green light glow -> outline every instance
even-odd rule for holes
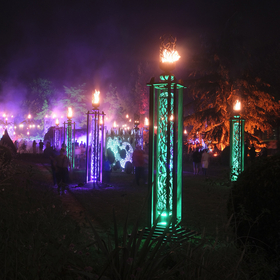
[[[156,199],[157,203],[156,208],[158,213],[165,212],[169,213],[170,211],[172,214],[173,200],[173,178],[172,174],[173,168],[173,139],[174,121],[169,120],[174,114],[174,95],[175,94],[171,93],[170,113],[168,115],[168,92],[164,91],[158,95],[158,106],[157,121],[158,125],[157,138],[157,153],[158,157],[157,164],[157,197]],[[170,121],[170,138],[168,136],[168,124]],[[168,139],[170,139],[169,147],[169,153],[168,150]],[[169,155],[169,166],[167,165],[168,161],[168,153]]]
[[[164,81],[168,81],[169,77],[169,75],[161,75],[160,78],[160,80]],[[174,77],[175,76],[171,75],[171,81],[174,81]]]
[[[230,157],[231,177],[231,181],[236,181],[239,175],[244,169],[244,119],[242,119],[238,116],[235,116],[234,118],[230,120]]]
[[[67,142],[66,151],[67,157],[68,157],[70,162],[72,163],[73,158],[73,154],[72,139],[72,123],[71,119],[68,119],[67,124]]]
[[[182,218],[182,173],[183,123],[183,92],[184,86],[173,82],[176,78],[167,74],[161,76],[161,82],[157,83],[147,84],[151,86],[150,93],[150,113],[149,122],[153,125],[150,127],[157,127],[156,135],[150,130],[149,141],[149,157],[149,186],[151,189],[151,222],[150,226],[154,226],[155,222],[165,227],[171,219],[171,224],[176,224],[180,222]]]

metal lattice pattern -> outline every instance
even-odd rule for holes
[[[95,182],[99,180],[100,160],[100,143],[99,138],[100,140],[99,133],[100,129],[99,128],[99,112],[95,111],[93,115],[92,116],[92,122],[91,145],[92,156],[91,157],[91,180]]]
[[[158,154],[157,169],[158,173],[157,178],[157,203],[156,207],[158,214],[164,216],[168,216],[172,214],[172,204],[173,196],[172,198],[173,190],[173,178],[172,174],[173,168],[173,148],[174,144],[172,139],[173,139],[174,122],[172,120],[174,113],[174,95],[172,92],[171,95],[170,114],[168,114],[168,92],[160,92],[159,102],[158,127]],[[167,153],[168,155],[168,148],[170,149],[170,160],[168,164]],[[168,122],[170,122],[170,136],[169,138],[168,131]],[[168,141],[170,141],[170,148],[168,145]]]
[[[237,121],[233,123],[233,127],[232,143],[232,162],[231,179],[232,181],[236,181],[238,177],[242,170],[242,127],[241,122]]]
[[[59,148],[61,146],[60,143],[60,137],[61,139],[60,134],[60,128],[55,128],[54,135],[55,133],[54,137],[55,135],[54,140],[54,144],[55,148]]]
[[[70,162],[72,162],[73,155],[72,138],[72,122],[73,121],[69,120],[67,122],[67,144],[66,149],[67,157],[68,157]]]

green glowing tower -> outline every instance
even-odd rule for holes
[[[149,122],[149,176],[148,181],[151,194],[149,221],[152,227],[158,219],[158,226],[166,226],[170,218],[173,226],[181,221],[182,215],[182,153],[183,143],[183,92],[184,86],[178,83],[171,71],[175,66],[175,62],[168,61],[167,63],[161,63],[160,67],[164,72],[160,77],[160,79],[157,83],[153,77],[148,85],[150,89]],[[167,50],[174,54],[178,54],[174,49],[174,45],[169,44],[167,49],[163,42],[161,48],[161,55],[163,55],[163,50]]]
[[[236,181],[239,175],[244,169],[244,129],[245,119],[241,118],[238,112],[236,112],[240,110],[240,102],[239,104],[237,100],[237,104],[239,105],[239,109],[233,109],[235,110],[234,117],[230,119],[230,169],[231,167],[230,177],[231,181]]]
[[[153,226],[157,218],[160,216],[158,224],[165,225],[171,215],[172,225],[181,221],[182,213],[182,156],[183,140],[182,136],[183,128],[183,86],[177,83],[175,77],[170,74],[161,76],[161,82],[155,83],[153,79],[149,85],[150,91],[149,150],[149,186],[152,192],[151,201],[151,217],[150,215],[151,226]]]
[[[71,107],[68,108],[67,119],[67,139],[66,150],[66,154],[69,159],[72,168],[75,168],[75,149],[74,145],[75,141],[75,122],[72,122],[72,112],[73,114]],[[74,135],[73,132],[72,125],[74,125]]]

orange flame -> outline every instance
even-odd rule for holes
[[[240,111],[241,109],[241,102],[238,100],[237,100],[233,108],[235,111]]]
[[[68,118],[72,118],[73,114],[72,109],[71,107],[68,107],[68,111],[67,116]]]
[[[100,91],[95,90],[95,92],[93,92],[92,99],[92,104],[94,105],[98,105],[100,100],[99,95],[100,95]]]
[[[116,126],[116,121],[114,121],[113,126],[115,129],[117,125]]]
[[[59,123],[59,119],[57,117],[55,123],[58,127]]]
[[[163,63],[168,62],[168,63],[172,63],[179,60],[180,56],[176,50],[173,50],[169,51],[166,49],[164,49],[161,56],[161,60]]]

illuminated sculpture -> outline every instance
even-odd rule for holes
[[[233,108],[234,112],[234,116],[230,120],[230,166],[231,170],[230,177],[231,181],[236,181],[239,175],[244,169],[244,127],[245,121],[244,119],[240,117],[241,105],[241,101],[237,100]]]
[[[182,215],[182,155],[183,139],[182,135],[183,129],[183,92],[184,86],[176,82],[176,78],[170,73],[175,67],[175,62],[180,57],[175,49],[175,40],[171,37],[174,42],[169,41],[165,44],[165,39],[162,40],[160,51],[161,62],[160,67],[164,72],[160,77],[160,81],[156,83],[153,77],[149,83],[150,91],[149,124],[149,186],[151,190],[150,217],[150,225],[153,226],[157,218],[159,218],[158,225],[165,226],[170,218],[173,225],[181,221]],[[154,128],[157,125],[157,132],[154,136]]]
[[[115,163],[119,161],[120,163],[121,168],[125,168],[125,165],[128,161],[132,163],[132,159],[133,149],[131,145],[128,141],[124,141],[118,137],[114,136],[116,137],[108,137],[107,140],[107,144],[106,148],[111,150],[114,155],[115,159]],[[121,157],[122,150],[125,150],[125,157]]]
[[[86,182],[90,181],[94,183],[98,182],[102,182],[102,171],[103,157],[104,135],[104,116],[105,116],[104,112],[100,113],[99,108],[100,97],[99,99],[100,92],[96,90],[94,91],[92,97],[92,105],[93,107],[92,112],[87,111],[87,140],[86,163]],[[89,136],[91,136],[90,143],[89,140]],[[89,127],[91,127],[91,131],[89,131]],[[91,114],[91,118],[89,117]]]

